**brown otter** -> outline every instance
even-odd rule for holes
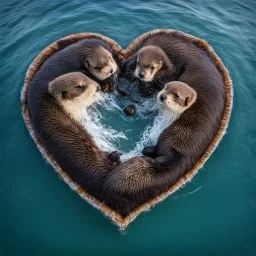
[[[200,152],[195,152],[201,144],[196,144],[194,149],[191,148],[191,143],[196,137],[190,137],[193,132],[197,132],[197,117],[193,115],[191,116],[197,97],[197,92],[183,82],[169,82],[162,91],[158,95],[159,102],[166,107],[173,117],[172,119],[173,123],[162,132],[155,147],[148,147],[144,149],[151,157],[146,156],[140,157],[135,157],[114,168],[107,177],[103,185],[103,189],[104,193],[102,197],[105,203],[117,210],[122,216],[126,216],[138,206],[153,198],[163,191],[167,191],[167,189],[181,178],[185,172],[191,168],[196,158]],[[192,121],[195,123],[194,127],[189,127]],[[205,147],[201,150],[201,154]],[[198,125],[200,127],[200,122]]]
[[[145,46],[139,50],[137,58],[136,68],[134,72],[136,77],[145,82],[150,82],[155,80],[156,83],[160,83],[160,87],[162,85],[163,87],[163,83],[161,84],[162,80],[161,79],[167,74],[171,75],[173,67],[173,66],[170,60],[166,54],[161,48],[157,46],[149,45],[150,46]],[[158,81],[157,77],[160,77]]]
[[[83,115],[83,111],[86,107],[90,106],[93,102],[95,93],[99,91],[100,89],[99,85],[94,81],[90,79],[83,74],[79,72],[72,72],[63,75],[55,79],[49,83],[48,87],[48,91],[58,102],[69,115],[74,119],[79,121]]]
[[[177,81],[181,75],[185,72],[188,67],[197,66],[201,61],[203,51],[203,50],[200,51],[196,45],[178,33],[174,32],[167,34],[163,32],[160,32],[155,34],[151,34],[141,42],[134,54],[126,59],[122,63],[122,71],[124,76],[129,77],[135,78],[143,95],[149,96],[163,88],[165,84],[171,81]]]
[[[181,113],[182,113],[189,108],[196,102],[197,95],[196,91],[186,84],[178,81],[174,81],[166,84],[163,90],[159,92],[158,97],[159,102],[164,105],[171,110],[172,110],[173,120],[174,121],[178,119]],[[142,152],[143,154],[155,159],[155,163],[156,162],[160,163],[163,167],[163,165],[167,165],[173,159],[165,151],[170,147],[177,149],[181,148],[181,146],[175,144],[175,138],[177,136],[170,138],[170,143],[165,137],[160,143],[160,138],[164,136],[162,133],[156,146],[151,146],[144,148]],[[185,132],[183,127],[183,129],[180,133]],[[184,126],[184,120],[182,124]]]
[[[189,41],[177,35],[177,38],[173,40],[180,41],[173,45],[174,52],[171,59],[173,67],[173,77],[177,76],[179,80],[191,86],[197,92],[197,98],[193,105],[182,113],[178,119],[161,133],[155,147],[145,148],[144,153],[151,155],[151,157],[146,156],[133,158],[116,167],[112,170],[106,169],[106,172],[91,172],[91,168],[79,169],[78,174],[74,173],[72,177],[90,193],[117,211],[123,216],[126,216],[137,207],[165,191],[189,170],[196,162],[209,145],[217,131],[219,127],[224,106],[225,90],[222,76],[209,56],[201,49]],[[44,87],[44,83],[39,83],[40,87],[35,86],[29,90],[30,98],[30,109],[42,105],[41,97],[37,97],[35,90]],[[80,137],[76,137],[79,132],[72,136],[71,135],[73,148],[81,141]],[[64,168],[72,170],[72,163],[75,167],[83,159],[79,157],[69,165]],[[180,99],[177,99],[178,104],[185,104],[191,100],[181,97],[177,94]],[[52,147],[59,147],[60,151],[63,145],[54,142]],[[110,158],[116,158],[116,153],[114,153]],[[159,99],[165,100],[164,98],[159,95]],[[97,163],[97,159],[92,161],[93,163]],[[173,100],[175,95],[171,92]],[[71,149],[65,148],[66,152]],[[164,37],[170,38],[164,34]],[[63,161],[67,161],[66,157]]]
[[[162,89],[164,85],[168,82],[173,80],[177,80],[178,76],[174,76],[173,64],[169,56],[165,53],[165,48],[163,49],[159,46],[155,46],[153,42],[144,40],[133,55],[124,60],[121,65],[123,76],[128,78],[128,80],[132,81],[136,81],[140,92],[141,96],[147,97],[152,95]]]
[[[119,212],[122,216],[126,216],[130,213],[137,207],[150,200],[165,191],[179,180],[185,173],[191,169],[201,156],[207,149],[217,132],[220,126],[225,102],[225,88],[223,78],[220,72],[211,58],[205,51],[178,33],[167,34],[160,32],[158,34],[151,35],[142,42],[140,49],[145,46],[152,45],[159,47],[165,52],[172,64],[172,72],[164,74],[164,77],[157,78],[162,80],[167,79],[171,80],[176,79],[190,86],[197,94],[196,101],[191,105],[191,97],[182,95],[182,91],[186,93],[185,87],[180,84],[175,82],[175,87],[168,84],[158,97],[167,106],[173,106],[168,99],[187,106],[191,106],[182,113],[179,118],[162,132],[159,137],[156,145],[144,148],[143,152],[146,156],[132,158],[112,170],[107,177],[104,186],[102,200]],[[138,51],[128,64],[134,64],[132,71],[135,73]],[[139,57],[139,66],[144,65]],[[154,78],[162,70],[156,72]],[[152,64],[155,59],[152,57]]]
[[[28,105],[34,131],[46,149],[54,158],[57,162],[71,177],[75,181],[89,192],[96,192],[98,187],[94,185],[94,179],[98,180],[111,170],[119,161],[120,154],[116,152],[109,153],[101,151],[95,144],[91,136],[81,124],[77,121],[81,116],[83,109],[92,103],[94,94],[99,90],[99,86],[96,82],[79,72],[72,72],[63,75],[50,82],[46,88],[44,84],[36,83],[37,79],[32,81],[28,96]]]
[[[60,39],[60,48],[64,48],[57,52],[46,60],[35,76],[34,80],[38,79],[42,83],[47,84],[54,79],[59,76],[69,72],[83,72],[92,79],[97,81],[101,85],[101,90],[106,91],[112,91],[114,74],[117,70],[118,67],[116,61],[118,61],[116,54],[112,49],[108,43],[103,40],[99,38],[88,38],[63,47],[63,43]]]

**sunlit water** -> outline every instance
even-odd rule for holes
[[[154,1],[97,1],[37,0],[33,1],[3,0],[0,3],[0,82],[0,211],[0,255],[156,255],[255,255],[256,219],[256,146],[256,103],[255,68],[256,64],[255,47],[256,9],[254,0],[244,0],[226,1],[222,0]],[[215,152],[192,182],[156,207],[150,212],[142,215],[129,227],[126,235],[122,236],[102,214],[90,206],[68,187],[57,175],[42,157],[28,133],[21,114],[20,95],[26,71],[33,60],[44,48],[54,41],[70,34],[90,31],[103,34],[112,38],[124,47],[142,33],[159,28],[168,28],[180,30],[205,39],[215,50],[229,70],[233,81],[234,91],[234,106],[230,124],[226,135]],[[146,119],[141,118],[143,114],[138,113],[133,117],[125,117],[121,111],[127,103],[118,99],[118,106],[110,105],[112,110],[98,108],[101,115],[96,113],[95,118],[101,119],[102,124],[110,128],[108,136],[118,139],[110,143],[122,151],[131,152],[143,137],[142,135],[147,126],[154,127],[155,113],[148,114]]]

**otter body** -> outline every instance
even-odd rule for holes
[[[40,138],[49,151],[56,152],[54,157],[70,175],[76,181],[88,192],[115,210],[124,217],[141,205],[152,199],[161,193],[166,191],[182,177],[185,173],[191,169],[208,147],[216,134],[220,125],[225,101],[225,89],[222,76],[207,53],[183,37],[174,33],[170,34],[159,33],[150,36],[144,40],[138,50],[145,46],[152,46],[160,47],[168,57],[169,64],[167,68],[168,72],[161,73],[161,68],[165,66],[163,59],[154,63],[154,78],[161,74],[161,82],[156,83],[163,89],[158,96],[159,101],[172,111],[178,112],[177,117],[160,135],[156,145],[148,146],[142,151],[146,156],[132,158],[120,164],[116,152],[109,155],[101,151],[96,147],[88,133],[78,124],[66,118],[68,114],[47,90],[48,81],[55,79],[55,72],[60,75],[63,65],[66,70],[70,66],[60,62],[59,68],[53,65],[54,71],[52,75],[51,70],[51,65],[48,65],[37,73],[29,90],[29,107],[35,132],[39,132]],[[138,76],[143,68],[143,61],[139,60],[139,64],[137,62],[138,55],[134,54],[123,66],[129,73],[131,65],[134,65],[134,74],[138,64],[141,70],[137,70]],[[167,84],[164,88],[163,84],[172,80],[178,80],[178,84]],[[186,96],[189,90],[191,96]],[[150,51],[156,50],[151,47]]]
[[[135,77],[143,96],[147,95],[150,96],[154,93],[159,91],[163,88],[165,84],[171,81],[178,81],[183,73],[189,68],[193,66],[196,69],[202,67],[201,61],[205,62],[206,54],[205,52],[188,39],[181,35],[175,32],[168,34],[160,32],[156,34],[150,35],[142,41],[134,54],[123,61],[121,66],[124,76],[133,78]],[[212,61],[208,56],[208,63]],[[212,62],[211,66],[215,66]]]
[[[113,169],[108,175],[104,184],[104,192],[102,200],[118,211],[122,216],[126,216],[134,210],[135,208],[152,199],[176,183],[185,173],[191,169],[201,156],[207,149],[217,132],[220,126],[225,102],[225,91],[224,82],[221,74],[207,53],[185,38],[175,33],[167,35],[164,33],[159,33],[150,36],[143,41],[141,46],[150,45],[157,45],[164,49],[172,64],[172,72],[167,74],[168,79],[176,79],[183,83],[188,84],[197,95],[196,100],[190,108],[180,114],[179,118],[162,132],[159,137],[157,144],[150,147],[146,147],[142,152],[147,156],[132,158]],[[136,65],[137,58],[129,58],[134,62],[136,70]],[[176,86],[177,94],[183,92],[178,90],[179,86]]]
[[[34,83],[40,84],[41,90],[43,86],[45,90],[49,82],[58,77],[66,73],[73,72],[83,72],[89,77],[99,83],[103,91],[111,91],[113,82],[113,76],[117,69],[117,65],[115,61],[117,58],[115,54],[111,48],[106,42],[101,39],[97,38],[90,38],[88,39],[83,39],[75,43],[69,45],[64,48],[63,47],[64,42],[60,41],[60,45],[63,49],[57,52],[46,60],[42,66],[38,71],[32,81],[32,85]]]
[[[34,131],[46,149],[54,158],[57,162],[71,177],[75,181],[83,187],[87,191],[93,194],[97,192],[97,187],[93,181],[95,178],[98,184],[100,179],[110,171],[119,161],[119,155],[117,152],[109,153],[101,151],[95,144],[91,136],[78,121],[82,114],[83,110],[93,102],[92,98],[99,89],[99,85],[94,81],[87,77],[83,74],[78,72],[72,72],[58,77],[45,86],[37,83],[33,79],[28,96],[28,105]],[[35,99],[37,99],[37,105],[33,104]]]

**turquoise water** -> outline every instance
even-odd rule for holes
[[[13,1],[0,2],[0,54],[1,58],[0,75],[1,79],[0,94],[1,107],[0,112],[0,198],[1,202],[0,215],[0,255],[155,255],[255,255],[256,221],[256,157],[255,141],[256,125],[255,48],[256,42],[255,1],[180,1],[152,1],[148,3],[141,1],[87,1]],[[212,45],[230,71],[234,86],[234,107],[230,124],[226,135],[213,155],[192,182],[149,212],[141,215],[128,227],[126,235],[120,235],[119,231],[98,211],[89,205],[73,192],[67,186],[44,160],[29,135],[21,116],[20,93],[27,68],[40,51],[52,42],[69,34],[90,31],[104,34],[116,40],[124,47],[140,34],[156,28],[170,28],[180,30],[205,39]]]

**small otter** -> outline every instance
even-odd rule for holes
[[[197,96],[196,91],[186,84],[178,81],[174,81],[169,83],[165,85],[164,89],[158,93],[158,98],[159,102],[169,108],[171,112],[172,116],[172,122],[178,119],[181,114],[186,110],[192,106],[196,100]],[[161,163],[161,165],[165,165],[169,163],[168,155],[162,156],[162,152],[158,153],[159,145],[158,147],[154,146],[150,146],[143,149],[142,153],[145,155],[155,159],[156,162]],[[158,157],[160,158],[155,158]]]
[[[195,90],[185,83],[178,81],[173,81],[175,82],[170,82],[166,84],[163,90],[158,93],[158,99],[160,103],[164,104],[171,110],[179,115],[192,106],[196,100],[197,96],[197,94]]]
[[[130,80],[134,81],[134,77],[138,85],[141,96],[146,97],[152,96],[155,93],[162,89],[166,83],[173,80],[177,80],[178,76],[174,76],[174,70],[173,63],[170,58],[165,51],[165,47],[162,48],[158,46],[154,45],[154,42],[151,43],[150,39],[148,39],[139,46],[137,50],[134,54],[123,61],[121,66],[122,70],[123,76],[128,78]]]
[[[94,142],[91,136],[83,126],[77,121],[81,116],[84,109],[92,103],[94,94],[99,90],[99,86],[96,82],[79,72],[71,72],[58,77],[49,83],[46,88],[34,82],[30,85],[28,97],[28,106],[33,128],[36,134],[46,149],[53,157],[60,166],[69,174],[72,179],[83,187],[87,191],[92,194],[97,192],[97,185],[93,185],[97,180],[96,184],[100,182],[100,177],[104,177],[111,169],[119,163],[119,158],[121,154],[117,152],[110,153],[101,151]],[[38,100],[36,105],[34,101],[35,97]]]
[[[86,72],[88,72],[90,77],[92,75],[96,80],[102,81],[106,79],[112,75],[116,72],[118,67],[116,61],[119,62],[118,58],[117,53],[113,51],[113,50],[107,42],[102,39],[95,37],[97,38],[92,38],[79,40],[75,39],[61,39],[57,42],[60,50],[64,49],[71,45],[75,45],[75,48],[82,47],[83,52],[81,57],[82,64]]]
[[[168,34],[161,32],[151,35],[142,42],[141,48],[148,45],[152,45],[162,48],[172,63],[172,73],[166,74],[169,81],[178,80],[175,84],[169,84],[159,93],[158,98],[163,104],[162,105],[178,111],[178,115],[174,117],[175,121],[161,132],[156,145],[144,148],[143,152],[146,156],[131,158],[113,169],[107,177],[103,185],[103,191],[101,199],[123,216],[126,216],[138,207],[166,191],[180,179],[188,171],[192,168],[201,156],[207,149],[220,127],[225,103],[225,88],[222,75],[209,55],[202,49],[180,34],[174,33]],[[133,72],[135,72],[138,52],[130,58],[127,64],[133,64]],[[155,78],[160,71],[156,71],[154,78]],[[141,59],[139,57],[139,63],[142,67]],[[181,110],[185,112],[180,113]]]
[[[64,48],[48,58],[36,74],[33,81],[37,80],[41,83],[47,84],[51,81],[57,77],[70,72],[83,72],[92,79],[97,81],[100,85],[102,91],[107,92],[112,91],[113,84],[114,74],[117,70],[118,66],[114,58],[117,58],[114,52],[108,43],[101,39],[97,38],[89,38],[87,39],[83,39],[75,43],[69,45]],[[60,47],[62,47],[63,42],[60,40]]]
[[[199,68],[201,66],[201,60],[205,58],[207,54],[194,43],[178,33],[174,32],[167,34],[163,32],[157,32],[159,33],[152,34],[145,38],[138,47],[134,54],[123,61],[121,66],[124,76],[135,78],[139,85],[139,87],[142,92],[142,96],[146,95],[150,96],[163,88],[165,84],[171,81],[177,81],[184,72],[188,72],[189,69],[194,68]]]
[[[154,81],[154,77],[156,79],[155,82],[160,83],[160,86],[164,84],[161,84],[162,80],[157,80],[157,76],[160,78],[165,76],[166,74],[170,75],[172,71],[173,65],[170,60],[166,54],[160,47],[149,45],[150,46],[146,46],[139,50],[137,58],[137,62],[135,72],[135,76],[139,78],[141,80],[145,82],[149,82]]]
[[[94,81],[90,79],[83,74],[79,72],[74,72],[72,73],[68,73],[61,76],[55,79],[49,83],[48,88],[48,92],[57,99],[59,103],[69,115],[76,120],[80,120],[82,116],[84,109],[89,106],[93,103],[93,95],[100,90],[100,86]]]
[[[158,98],[159,102],[172,117],[172,123],[161,134],[156,146],[152,147],[148,147],[144,149],[144,153],[147,153],[150,157],[146,156],[140,157],[135,157],[114,168],[109,174],[103,184],[104,195],[102,197],[106,203],[118,211],[121,215],[126,216],[138,206],[162,192],[165,191],[181,177],[191,166],[190,154],[195,152],[189,152],[191,147],[187,143],[187,155],[184,155],[185,151],[177,140],[181,136],[186,137],[186,130],[186,124],[178,130],[175,126],[175,122],[183,119],[183,115],[191,109],[196,101],[197,97],[196,91],[186,84],[181,82],[176,81],[166,84],[164,89],[158,93]],[[169,133],[174,133],[171,137]],[[194,122],[198,122],[195,118]]]

